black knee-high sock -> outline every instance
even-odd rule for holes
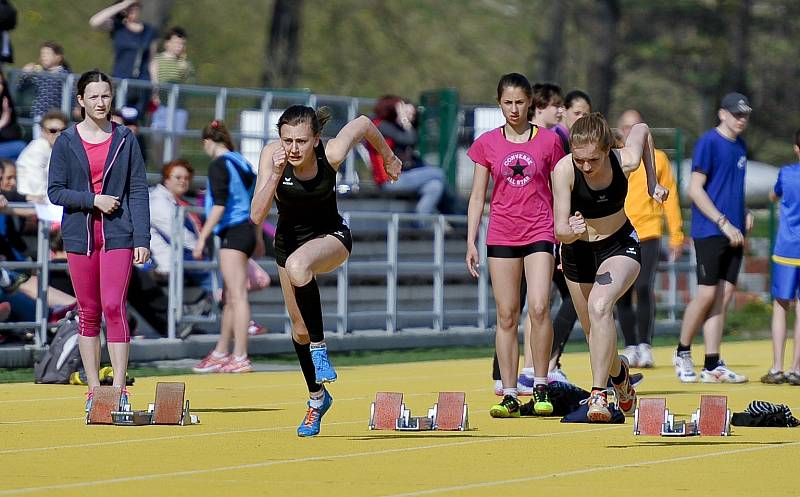
[[[300,344],[292,338],[293,343],[301,368],[304,377],[309,391],[311,393],[319,391],[321,387],[316,381],[315,370],[311,356],[310,349],[310,344]]]
[[[501,380],[501,376],[498,357],[496,352],[495,351],[493,362],[493,380]]]
[[[312,278],[308,284],[300,287],[294,286],[295,297],[298,307],[307,329],[311,342],[322,342],[324,339],[322,314],[320,292],[316,280]]]

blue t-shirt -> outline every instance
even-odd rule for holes
[[[734,142],[721,135],[715,128],[701,136],[696,145],[694,151],[692,170],[704,174],[706,178],[704,189],[718,210],[728,218],[729,222],[744,233],[745,206],[744,201],[747,152],[744,140],[739,136]],[[713,236],[724,236],[716,224],[716,219],[709,219],[692,203],[691,237],[696,238],[705,238]]]
[[[127,28],[121,20],[115,18],[111,34],[112,44],[114,52],[114,60],[112,76],[118,78],[150,80],[149,65],[151,54],[151,45],[157,35],[155,31],[150,25],[146,24],[141,32],[134,32]]]
[[[789,259],[796,259],[800,264],[800,163],[781,167],[774,189],[775,194],[780,198],[780,209],[779,226],[774,255]]]

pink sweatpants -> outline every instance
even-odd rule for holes
[[[101,223],[98,218],[93,222],[94,240],[94,249],[90,255],[71,253],[67,254],[68,267],[78,303],[79,327],[80,335],[90,337],[99,336],[101,328],[101,317],[105,316],[108,342],[130,342],[130,333],[126,312],[126,299],[132,269],[133,249],[116,249],[108,251],[104,250]]]

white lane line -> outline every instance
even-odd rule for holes
[[[794,446],[800,445],[800,441],[778,444],[764,447],[751,447],[724,451],[720,451],[703,454],[645,461],[640,461],[633,463],[596,467],[520,478],[482,482],[464,485],[445,487],[405,493],[385,495],[380,497],[410,497],[449,492],[455,492],[480,488],[485,488],[520,483],[527,483],[540,480],[574,476],[626,468],[631,468],[697,460],[712,457],[725,456]]]
[[[378,456],[432,449],[447,448],[479,444],[503,442],[562,435],[573,435],[591,432],[605,431],[628,427],[625,425],[615,425],[581,430],[535,434],[523,436],[495,437],[484,439],[435,444],[413,447],[409,447],[345,454],[317,456],[280,460],[271,460],[254,463],[201,469],[149,474],[100,480],[34,487],[25,487],[0,491],[0,496],[7,495],[13,495],[62,489],[93,487],[103,485],[142,481],[164,478],[171,478],[240,470],[261,468],[286,464],[339,460],[360,457]]]

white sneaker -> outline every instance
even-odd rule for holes
[[[700,379],[702,383],[745,383],[749,380],[746,376],[738,374],[728,368],[722,360],[720,360],[718,365],[714,370],[709,371],[704,368],[701,372]]]
[[[651,346],[650,344],[642,343],[638,345],[638,367],[643,368],[654,368],[654,361]]]
[[[640,362],[639,357],[638,347],[634,345],[630,346],[626,346],[623,350],[621,354],[628,359],[628,363],[630,367],[639,367]]]
[[[678,379],[684,383],[694,383],[698,381],[697,375],[694,369],[694,365],[689,351],[679,353],[676,351],[673,358],[673,362]]]
[[[565,383],[570,383],[569,379],[562,369],[556,368],[548,373],[547,379],[548,383],[558,382]]]

